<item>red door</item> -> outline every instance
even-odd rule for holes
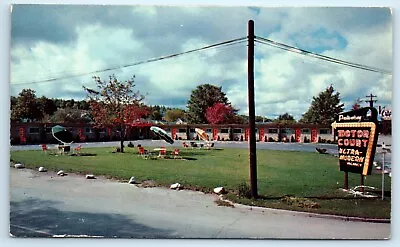
[[[264,128],[261,128],[259,131],[259,140],[261,141],[265,141],[265,132]]]
[[[112,132],[110,127],[107,128],[107,133],[110,139],[111,139]]]
[[[176,132],[177,134],[176,128],[172,128],[171,131],[172,138],[176,140],[177,139]]]
[[[301,130],[298,128],[296,128],[295,131],[295,136],[296,142],[301,142]]]
[[[313,128],[311,132],[311,142],[315,143],[316,141],[317,143],[317,129],[315,128]]]
[[[19,132],[20,142],[21,144],[25,144],[26,142],[25,129],[23,128],[19,128]]]
[[[217,128],[213,128],[213,133],[212,131],[213,136],[213,140],[217,140],[218,138],[218,129]]]
[[[249,137],[249,130],[247,127],[245,130],[245,141],[248,141]]]
[[[84,142],[86,138],[84,134],[83,133],[83,128],[79,128],[78,131],[78,135],[80,139],[81,142]]]

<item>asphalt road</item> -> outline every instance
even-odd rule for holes
[[[283,239],[381,239],[390,238],[390,231],[391,225],[387,223],[371,223],[313,216],[308,214],[238,205],[234,208],[217,206],[214,202],[219,196],[184,190],[176,191],[164,188],[138,188],[137,186],[99,178],[92,180],[88,180],[83,176],[71,174],[64,177],[60,177],[53,173],[41,173],[31,170],[10,168],[10,233],[16,237],[77,237],[75,236],[114,238],[252,238]]]

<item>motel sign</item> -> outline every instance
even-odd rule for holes
[[[375,108],[367,107],[356,110],[342,113],[338,115],[337,120],[332,125],[337,135],[339,162],[340,170],[346,172],[358,173],[362,175],[370,175],[374,158],[378,136],[378,126],[377,117],[378,113]]]

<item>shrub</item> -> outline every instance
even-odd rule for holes
[[[243,182],[238,185],[238,193],[239,197],[251,198],[250,187],[247,183]]]
[[[291,142],[296,142],[296,140],[294,136],[292,134],[291,138]]]
[[[135,147],[133,146],[135,145],[131,142],[129,142],[127,146],[131,148]]]

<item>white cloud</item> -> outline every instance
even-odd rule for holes
[[[367,16],[375,10],[313,8],[262,8],[259,13],[248,8],[159,8],[152,6],[142,6],[129,9],[122,18],[119,9],[112,8],[90,21],[83,19],[65,19],[62,23],[79,23],[70,25],[76,35],[76,39],[68,43],[37,40],[24,41],[15,37],[11,52],[11,92],[14,96],[24,87],[30,87],[37,91],[38,96],[73,98],[84,98],[82,84],[92,86],[91,74],[59,81],[22,85],[15,84],[94,71],[197,48],[229,39],[246,36],[248,19],[255,19],[256,35],[297,46],[318,49],[324,48],[323,55],[389,70],[392,70],[392,35],[391,22]],[[314,96],[331,84],[338,90],[347,105],[359,97],[363,97],[371,92],[378,95],[379,104],[391,105],[392,77],[333,64],[298,54],[286,52],[257,43],[255,64],[256,114],[271,117],[287,112],[298,118],[307,110]],[[194,53],[172,59],[100,73],[103,78],[114,72],[120,80],[125,80],[136,74],[137,89],[148,96],[145,103],[184,107],[192,91],[198,84],[209,83],[221,86],[234,106],[240,109],[242,114],[247,114],[247,82],[246,43]],[[319,30],[325,30],[323,34],[319,36],[314,34]]]

